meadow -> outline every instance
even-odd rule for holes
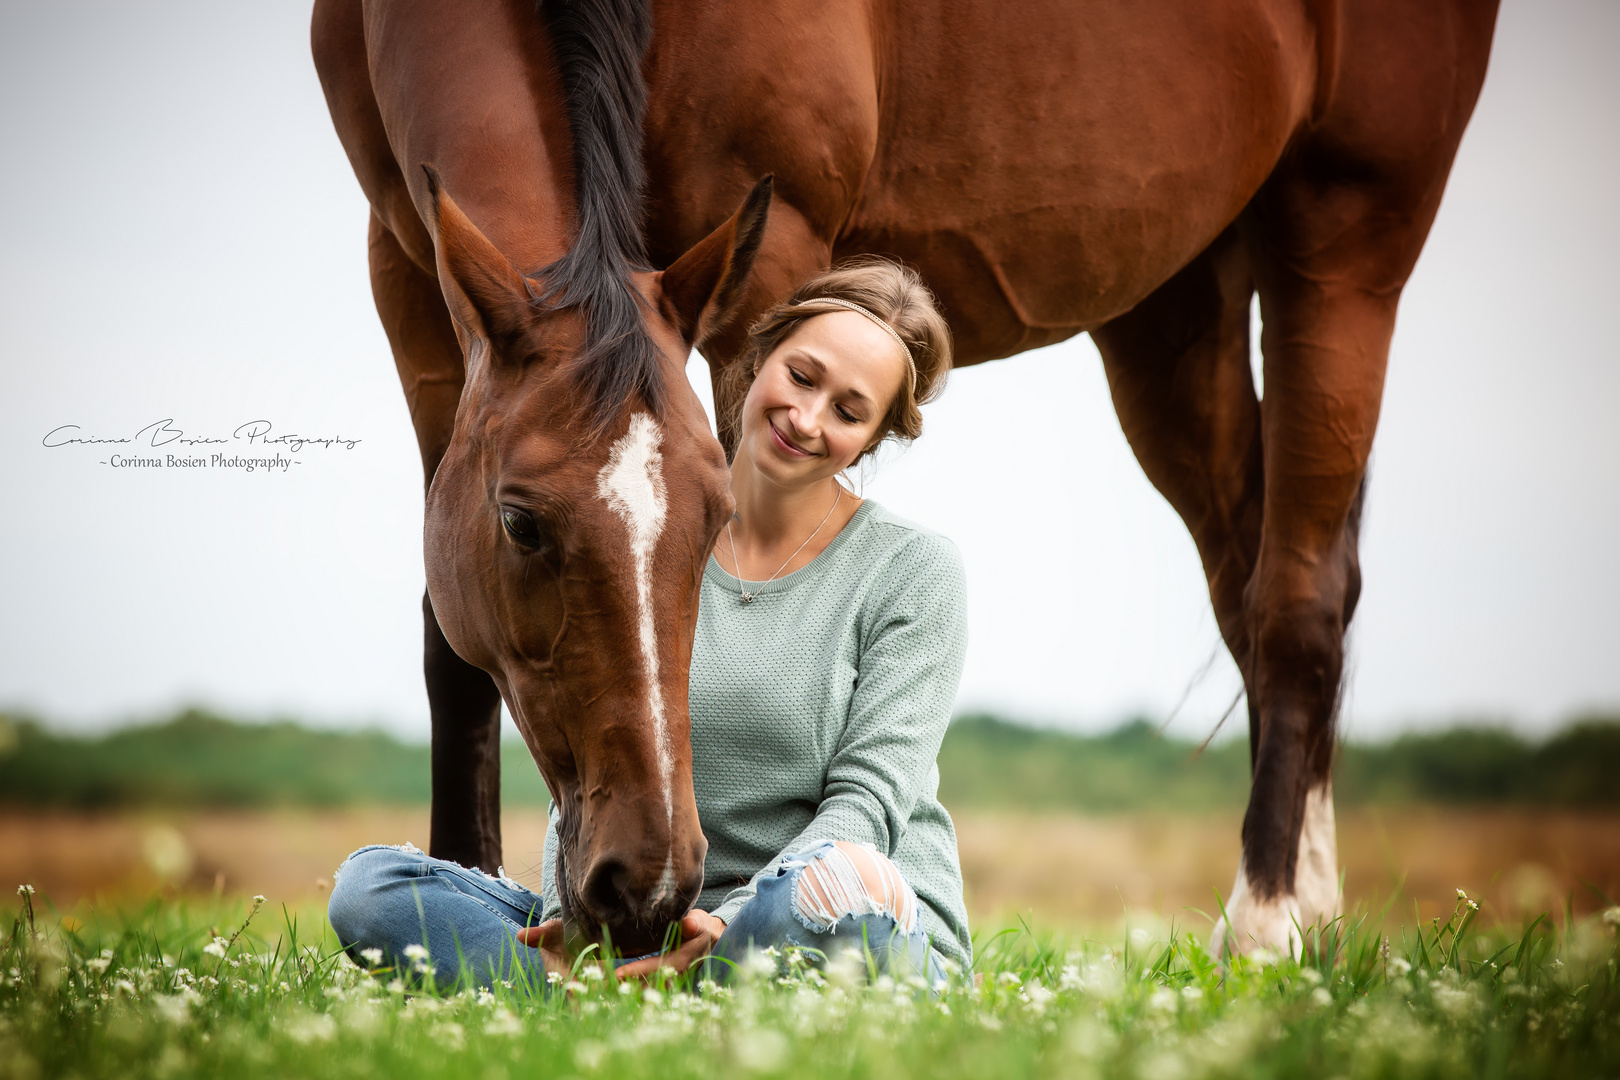
[[[1122,1077],[1163,1080],[1209,1077],[1612,1077],[1620,1067],[1620,985],[1616,972],[1620,907],[1591,918],[1540,918],[1514,931],[1476,929],[1478,908],[1460,895],[1449,916],[1385,935],[1357,916],[1334,925],[1302,964],[1283,957],[1247,957],[1219,963],[1181,926],[1133,926],[1106,938],[1043,936],[1021,928],[979,938],[974,966],[939,992],[837,964],[820,971],[802,955],[750,956],[727,985],[617,982],[588,955],[546,986],[429,991],[411,970],[363,970],[339,951],[318,912],[261,903],[153,901],[133,910],[59,919],[25,897],[0,956],[0,1077],[389,1077],[825,1077]]]
[[[1241,742],[1198,751],[1138,723],[1088,739],[968,717],[954,725],[941,756],[942,793],[956,820],[976,945],[974,965],[942,993],[845,970],[818,971],[801,956],[758,957],[728,986],[618,984],[588,956],[553,986],[434,992],[407,971],[363,971],[339,950],[324,919],[324,893],[337,860],[364,841],[426,838],[426,751],[379,734],[313,732],[293,724],[246,726],[197,713],[91,740],[66,738],[20,718],[0,721],[0,880],[20,884],[0,959],[0,1077],[375,1076],[565,1077],[762,1076],[1266,1077],[1619,1076],[1620,795],[1615,792],[1617,724],[1590,720],[1535,744],[1501,731],[1460,730],[1341,750],[1339,840],[1349,912],[1304,960],[1258,956],[1220,963],[1207,952],[1209,927],[1235,866],[1247,761]],[[508,747],[504,793],[508,872],[537,880],[545,795],[520,747]]]

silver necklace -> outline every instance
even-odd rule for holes
[[[835,484],[835,500],[823,520],[798,548],[779,566],[778,570],[761,584],[767,584],[775,580],[782,571],[808,544],[824,527],[841,500],[842,488]],[[745,589],[738,573],[732,573],[738,584],[741,604],[749,604],[758,596],[757,592],[751,593]],[[733,562],[737,572],[741,569],[730,520],[728,518],[727,527],[728,540],[732,548]]]

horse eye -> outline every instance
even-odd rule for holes
[[[530,513],[517,507],[501,506],[501,519],[503,527],[510,538],[521,547],[537,552],[549,550],[551,543],[541,530]]]

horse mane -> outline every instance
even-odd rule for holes
[[[586,324],[586,343],[574,369],[596,428],[602,430],[631,395],[638,392],[654,414],[661,413],[665,389],[657,347],[644,328],[641,299],[630,281],[631,270],[650,270],[643,233],[646,172],[642,158],[642,129],[648,96],[640,65],[653,36],[650,0],[537,0],[537,9],[550,30],[564,88],[567,114],[573,141],[573,169],[578,228],[575,243],[564,256],[535,273],[542,286],[533,301],[549,307],[580,307]]]

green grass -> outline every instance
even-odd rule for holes
[[[399,804],[426,804],[430,791],[429,749],[377,732],[314,731],[291,722],[247,726],[192,709],[160,724],[128,728],[97,738],[57,735],[36,722],[0,714],[0,804],[66,808]],[[1018,725],[987,716],[966,716],[952,724],[940,753],[941,799],[952,810],[998,809],[1083,812],[1186,811],[1242,807],[1248,794],[1248,750],[1241,738],[1218,743],[1199,754],[1194,743],[1159,736],[1152,725],[1138,720],[1104,735],[1082,736]],[[1368,803],[1530,804],[1587,808],[1620,808],[1620,718],[1590,718],[1576,721],[1544,742],[1531,742],[1502,728],[1470,727],[1406,736],[1381,744],[1348,743],[1341,748],[1335,774],[1336,803],[1342,808]],[[503,745],[503,803],[513,807],[548,805],[546,789],[524,746]]]
[[[787,958],[731,988],[617,985],[583,961],[570,983],[538,997],[505,987],[443,995],[409,992],[400,972],[363,973],[339,953],[319,914],[156,900],[136,912],[83,914],[83,922],[19,913],[0,958],[0,1077],[470,1077],[479,1080],[536,1077],[1121,1077],[1168,1080],[1208,1077],[1611,1077],[1620,1072],[1620,1003],[1614,909],[1604,918],[1539,920],[1526,927],[1479,929],[1476,911],[1462,899],[1451,916],[1383,938],[1365,918],[1335,923],[1312,963],[1215,962],[1190,927],[1136,927],[1104,940],[1059,940],[1018,929],[978,942],[976,969],[936,999],[915,986],[816,973]]]

